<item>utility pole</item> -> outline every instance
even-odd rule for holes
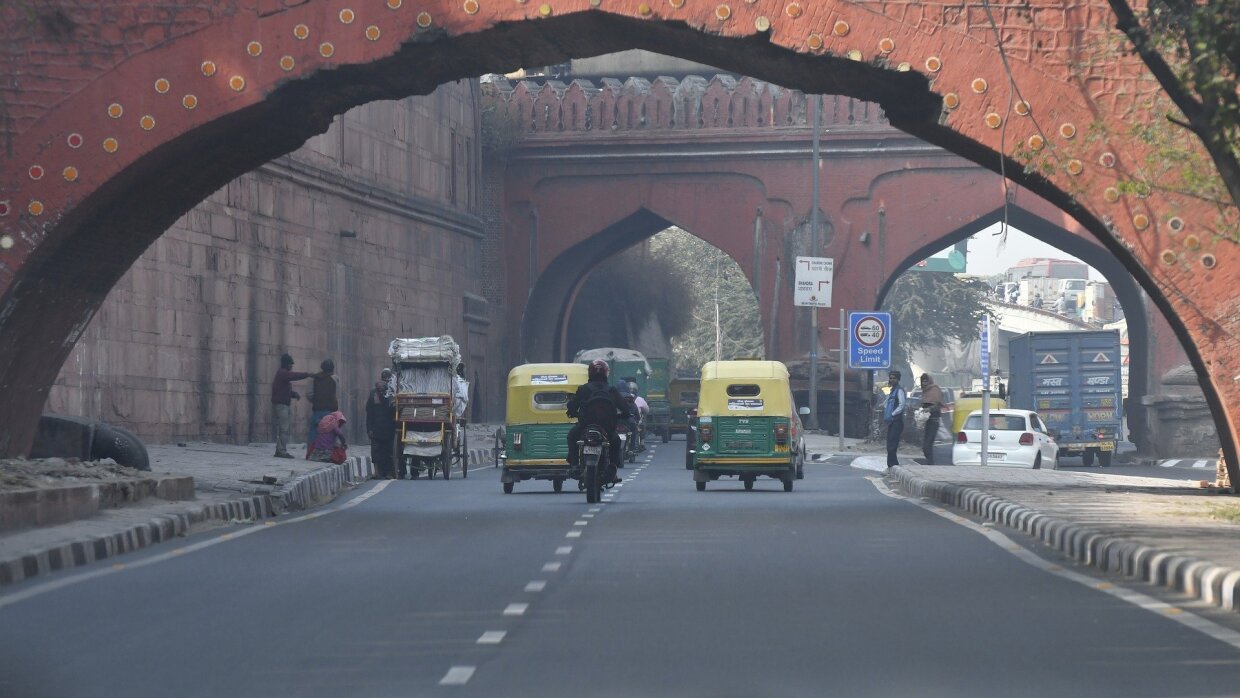
[[[816,95],[813,125],[812,154],[811,230],[811,257],[819,257],[819,222],[820,146],[821,116],[823,100],[821,95]],[[809,429],[819,429],[818,408],[818,364],[819,348],[818,325],[818,308],[811,306],[811,335],[809,389]]]

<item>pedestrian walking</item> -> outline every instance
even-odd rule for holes
[[[310,446],[317,436],[320,422],[326,415],[339,410],[337,395],[338,382],[334,372],[335,367],[333,360],[329,358],[322,361],[320,365],[321,371],[311,376],[312,381],[310,398],[311,406],[311,413],[309,418],[307,444],[307,458],[309,458]]]
[[[948,406],[944,402],[942,389],[936,385],[929,374],[922,374],[920,379],[921,395],[921,406],[928,414],[924,429],[922,449],[927,464],[931,465],[935,464],[933,447],[936,440],[941,421],[942,411]]]
[[[393,370],[386,368],[381,371],[380,380],[374,384],[367,401],[366,414],[366,429],[371,445],[371,456],[379,479],[395,479],[394,452],[394,444],[396,423],[394,409],[388,396],[389,384]]]
[[[300,399],[299,394],[292,390],[291,382],[309,377],[309,373],[291,371],[295,361],[288,353],[281,355],[280,366],[273,379],[271,390],[272,418],[275,441],[275,457],[284,458],[294,458],[287,450],[291,435],[291,399]]]
[[[889,374],[889,381],[890,391],[887,397],[884,408],[884,420],[887,425],[887,464],[888,468],[899,464],[897,454],[898,448],[904,427],[904,414],[907,404],[907,396],[905,390],[900,386],[901,372],[893,369]]]

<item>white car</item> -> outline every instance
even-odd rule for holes
[[[1014,409],[998,409],[990,411],[989,418],[987,465],[992,466],[1057,469],[1059,448],[1050,431],[1034,411]],[[982,414],[980,410],[974,410],[965,420],[962,430],[957,433],[952,452],[953,465],[981,465]]]

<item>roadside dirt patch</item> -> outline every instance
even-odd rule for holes
[[[110,460],[84,462],[71,459],[50,458],[39,460],[26,460],[8,459],[0,460],[0,492],[34,489],[47,489],[110,481],[139,479],[149,477],[149,473],[118,465]]]

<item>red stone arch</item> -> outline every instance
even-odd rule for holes
[[[428,92],[439,83],[521,64],[541,64],[628,48],[648,48],[818,93],[838,93],[880,103],[892,124],[996,170],[1004,154],[1009,175],[1079,219],[1136,277],[1171,318],[1203,375],[1233,464],[1240,423],[1240,357],[1229,349],[1240,326],[1240,298],[1232,291],[1240,280],[1240,246],[1220,232],[1219,212],[1195,200],[1155,189],[1147,198],[1122,196],[1120,182],[1139,179],[1146,146],[1120,131],[1096,135],[1090,125],[1155,118],[1140,109],[1157,87],[1136,59],[1120,55],[1079,68],[1083,42],[1119,41],[1106,1],[1033,0],[1003,13],[992,27],[986,15],[951,6],[879,0],[720,0],[506,2],[498,0],[183,0],[174,10],[152,0],[93,3],[45,0],[32,17],[11,3],[0,11],[0,39],[12,48],[0,60],[0,72],[22,78],[3,88],[7,113],[0,193],[0,407],[0,455],[24,452],[47,389],[72,344],[117,278],[177,216],[229,179],[295,147],[325,126],[333,115],[366,101]],[[1046,171],[1025,172],[1014,156],[1022,145],[1049,154]],[[993,44],[1000,33],[1009,47],[1006,62]],[[1231,206],[1220,214],[1234,224],[1237,212]]]

